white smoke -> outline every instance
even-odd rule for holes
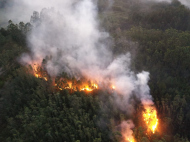
[[[139,99],[141,99],[141,102],[152,100],[152,96],[150,94],[149,96],[150,89],[148,85],[149,75],[149,73],[144,71],[141,73],[137,74],[137,78],[136,85],[137,88],[136,89],[137,92],[135,93],[139,94],[138,97],[139,95]]]
[[[31,51],[31,54],[23,54],[20,60],[23,64],[40,63],[43,59],[47,59],[46,69],[51,76],[55,76],[64,71],[75,76],[84,76],[89,79],[101,82],[108,82],[114,85],[116,88],[117,93],[121,94],[122,97],[115,95],[115,103],[122,111],[133,111],[133,103],[130,99],[135,93],[141,101],[147,102],[147,100],[153,100],[149,94],[149,88],[147,84],[149,79],[149,73],[144,71],[136,75],[133,71],[130,70],[130,54],[128,53],[114,58],[112,53],[108,45],[109,34],[100,30],[98,18],[98,10],[95,2],[91,0],[58,0],[50,1],[44,0],[36,1],[38,0],[29,1],[21,0],[16,2],[15,3],[18,8],[20,2],[23,7],[28,9],[24,15],[31,11],[30,16],[33,10],[41,11],[39,15],[36,11],[32,18],[33,25],[34,27],[28,36],[28,45]],[[131,127],[126,126],[128,132],[132,133]],[[124,122],[121,126],[130,124]]]
[[[134,141],[133,134],[133,130],[131,130],[135,127],[132,120],[126,120],[128,121],[123,121],[120,126],[121,128],[122,138],[122,142],[129,142]]]
[[[143,72],[136,75],[133,71],[130,70],[130,55],[129,53],[119,56],[114,59],[112,53],[107,44],[108,42],[109,34],[100,30],[96,3],[91,0],[82,0],[78,1],[74,0],[67,0],[63,1],[59,0],[52,2],[43,1],[37,2],[35,0],[31,2],[23,2],[26,4],[32,9],[36,7],[38,9],[43,6],[48,7],[52,6],[55,8],[45,8],[39,13],[35,12],[31,20],[34,26],[34,28],[28,36],[28,44],[32,53],[31,55],[23,54],[21,58],[21,62],[27,64],[36,63],[40,63],[43,59],[47,59],[46,69],[51,76],[55,76],[64,71],[76,77],[81,75],[86,77],[86,78],[100,82],[108,82],[114,85],[116,88],[117,93],[121,94],[122,98],[115,94],[115,104],[122,110],[128,112],[133,110],[133,103],[130,98],[135,93],[141,101],[146,100],[153,100],[149,94],[149,88],[147,84],[149,79],[149,73],[143,71]]]

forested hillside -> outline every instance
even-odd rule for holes
[[[149,83],[153,97],[159,112],[158,114],[161,119],[162,123],[161,125],[162,133],[185,137],[189,137],[189,104],[190,99],[189,95],[190,91],[189,84],[189,79],[190,75],[189,69],[190,41],[189,43],[190,33],[189,29],[190,9],[182,5],[178,1],[174,1],[170,4],[164,2],[160,3],[147,3],[145,4],[128,1],[128,3],[119,0],[113,7],[113,8],[108,14],[109,16],[104,19],[108,24],[112,34],[115,38],[115,43],[114,50],[120,53],[133,50],[133,44],[138,44],[137,48],[135,47],[136,54],[135,55],[132,66],[136,71],[145,70],[149,70],[151,78]],[[131,39],[134,43],[130,45]],[[176,141],[181,141],[183,140],[176,139]]]
[[[22,54],[31,52],[28,47],[27,36],[35,26],[30,23],[23,23],[15,24],[10,20],[7,27],[0,28],[0,129],[0,141],[5,142],[31,142],[35,141],[82,142],[128,142],[128,140],[124,140],[119,126],[123,120],[133,119],[135,127],[130,129],[133,133],[135,142],[189,142],[190,138],[190,80],[190,9],[183,5],[178,0],[174,0],[170,3],[164,2],[142,2],[138,0],[117,0],[110,6],[106,0],[98,0],[98,16],[102,29],[109,32],[112,43],[109,48],[112,52],[115,58],[119,55],[131,52],[131,69],[137,73],[143,70],[150,72],[150,79],[149,83],[150,89],[150,93],[156,106],[159,123],[158,128],[155,133],[147,134],[142,118],[142,105],[135,94],[132,99],[135,106],[133,113],[123,111],[114,105],[114,89],[102,88],[99,89],[93,86],[89,80],[82,79],[78,80],[74,77],[64,72],[54,78],[47,74],[46,70],[43,66],[39,69],[41,74],[45,74],[48,78],[47,80],[31,73],[33,69],[31,66],[20,64],[19,59]],[[69,81],[76,85],[87,82],[94,91],[88,92],[87,90],[69,89]],[[46,64],[49,59],[48,58],[41,60],[42,64]],[[64,84],[65,88],[59,88],[59,84]]]

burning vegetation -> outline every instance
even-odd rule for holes
[[[86,91],[90,92],[96,89],[98,89],[98,85],[95,83],[89,82],[91,81],[85,82],[81,82],[80,80],[76,81],[78,80],[75,80],[71,82],[72,81],[67,81],[66,79],[62,79],[61,77],[61,79],[56,82],[58,83],[55,83],[55,86],[60,90],[66,89],[70,89],[74,91],[78,91],[76,90],[82,91]]]
[[[97,1],[97,3],[91,0],[84,0],[80,1],[70,0],[50,2],[44,1],[28,2],[18,1],[11,4],[11,0],[6,4],[4,3],[2,8],[12,13],[11,15],[4,14],[7,19],[19,19],[15,16],[21,15],[20,21],[28,21],[25,14],[20,14],[19,7],[25,8],[26,13],[30,13],[32,9],[44,9],[40,12],[35,12],[31,18],[31,23],[23,23],[15,24],[9,21],[8,27],[0,29],[1,60],[0,73],[0,106],[1,112],[0,122],[1,126],[0,141],[33,141],[37,139],[41,141],[90,141],[137,142],[148,141],[155,142],[159,141],[178,142],[188,142],[190,138],[190,131],[189,126],[190,114],[189,107],[190,99],[189,95],[190,89],[189,85],[190,41],[189,43],[190,31],[189,20],[190,10],[180,3],[179,0],[169,0],[173,2],[152,3],[144,2],[149,0],[118,0],[111,4],[104,0]],[[47,57],[48,66],[44,65],[32,64],[32,71],[27,69],[19,64],[26,65],[35,62]],[[67,75],[74,72],[81,74],[87,78],[74,78]],[[142,99],[149,100],[155,100],[157,104],[142,105]],[[123,124],[119,132],[112,131],[116,126]],[[144,69],[152,74],[150,76],[140,71]],[[101,82],[107,82],[101,78],[107,78],[111,83],[102,84]],[[129,119],[133,119],[125,125],[122,123]],[[150,97],[150,89],[149,84],[151,87],[151,93],[155,95]],[[58,74],[66,70],[67,74]],[[134,119],[135,126],[131,127]],[[113,5],[112,9],[106,7]],[[131,54],[124,54],[129,51]],[[28,76],[28,71],[32,74]],[[111,120],[115,121],[112,125]],[[50,9],[46,7],[55,7]],[[7,20],[2,22],[6,24]],[[110,91],[106,91],[108,87]]]
[[[34,76],[38,78],[42,78],[47,81],[48,81],[48,75],[46,71],[45,70],[44,71],[42,67],[37,64],[34,64],[32,67],[33,72]]]
[[[98,85],[99,82],[95,81],[91,81],[84,78],[77,79],[68,75],[68,74],[63,72],[61,75],[54,78],[53,79],[53,86],[58,90],[62,90],[66,89],[72,91],[70,92],[76,91],[80,91],[91,92],[95,90],[100,89]],[[158,121],[156,108],[152,105],[149,105],[147,104],[142,106],[145,108],[142,111],[142,117],[146,131],[146,134],[150,136],[150,135],[154,134],[156,130],[158,125]],[[133,120],[128,120],[124,122],[122,122],[121,127],[121,131],[123,142],[136,142],[136,141],[133,135],[133,131],[134,125],[132,121]],[[34,64],[30,67],[32,67],[32,72],[35,77],[38,78],[45,79],[43,80],[47,81],[51,79],[47,72],[43,67],[38,64]],[[114,85],[106,85],[111,87],[108,88],[113,91],[114,90],[116,90],[116,86]]]
[[[156,110],[154,106],[144,106],[144,110],[145,109],[143,113],[143,117],[147,127],[147,133],[150,133],[150,131],[153,133],[155,133],[156,129],[158,125],[157,111]]]
[[[98,85],[97,82],[95,82],[89,81],[83,78],[79,80],[78,80],[75,78],[69,76],[65,73],[62,73],[62,75],[54,78],[54,82],[53,84],[57,89],[62,90],[67,89],[75,91],[86,91],[90,92],[96,89],[98,89]],[[41,67],[40,65],[36,64],[35,63],[32,67],[33,73],[36,78],[41,78],[45,80],[46,81],[48,81],[50,78],[46,70]]]

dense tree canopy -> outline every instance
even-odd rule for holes
[[[114,43],[110,48],[113,52],[115,57],[129,51],[132,55],[132,61],[131,68],[137,72],[145,70],[150,72],[150,79],[149,84],[156,107],[158,111],[159,123],[159,130],[150,136],[147,136],[141,118],[142,107],[138,100],[135,106],[135,112],[132,116],[136,127],[133,130],[136,141],[141,142],[187,142],[190,138],[190,87],[189,87],[190,73],[190,9],[186,7],[176,0],[170,3],[163,2],[157,3],[145,3],[140,1],[124,0],[117,0],[111,7],[106,0],[99,0],[98,4],[99,8],[99,16],[102,26],[109,31]],[[30,67],[22,66],[18,61],[21,54],[25,52],[30,52],[27,47],[26,34],[33,28],[30,23],[23,23],[15,24],[10,20],[7,28],[0,28],[0,141],[4,142],[15,141],[51,141],[84,142],[111,142],[122,141],[122,135],[116,127],[123,120],[127,120],[128,116],[114,106],[112,93],[106,90],[95,90],[90,93],[83,91],[70,91],[66,89],[59,90],[52,85],[53,82],[51,78],[47,81],[34,77],[31,73]],[[67,77],[66,73],[62,73],[62,78]]]

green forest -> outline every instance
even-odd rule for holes
[[[132,54],[131,68],[137,73],[143,70],[150,72],[150,80],[149,82],[150,92],[153,97],[158,114],[159,122],[158,131],[150,135],[146,135],[146,131],[142,124],[141,112],[142,108],[139,102],[136,104],[133,119],[135,127],[132,131],[136,142],[190,142],[190,41],[190,9],[183,5],[178,0],[174,0],[170,3],[162,2],[154,2],[144,3],[140,1],[124,0],[118,0],[113,3],[112,7],[108,7],[108,2],[105,0],[98,0],[98,17],[103,28],[109,32],[114,43],[110,48],[116,57],[121,54],[129,52]],[[34,27],[29,23],[24,23],[21,21],[18,25],[10,20],[7,23],[7,27],[1,27],[0,32],[0,142],[45,142],[124,142],[120,130],[115,127],[120,124],[123,120],[127,120],[129,117],[111,103],[114,101],[110,91],[101,89],[95,89],[91,92],[76,90],[74,91],[66,89],[60,90],[52,85],[52,80],[50,76],[48,82],[41,78],[37,78],[31,74],[31,67],[21,65],[18,61],[19,57],[24,53],[30,53],[27,42],[27,33],[31,31]],[[76,82],[75,78],[64,72],[55,78],[59,81],[59,78],[64,78]],[[45,64],[46,60],[41,61]]]

